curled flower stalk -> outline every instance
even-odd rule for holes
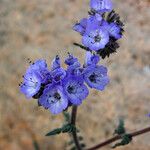
[[[71,117],[70,119],[67,115],[66,123],[62,127],[54,129],[54,130],[45,135],[50,136],[62,133],[68,133],[72,135],[74,146],[72,149],[76,150],[80,150],[85,149],[85,145],[79,141],[83,138],[77,136],[77,124],[76,126],[77,109],[83,102],[87,98],[89,94],[90,89],[94,89],[100,91],[107,90],[107,85],[109,84],[110,80],[108,73],[108,68],[100,63],[101,59],[104,59],[110,56],[111,54],[116,52],[119,47],[118,41],[123,37],[124,29],[123,30],[124,25],[119,16],[113,9],[113,4],[111,0],[90,0],[90,9],[87,17],[83,18],[77,23],[73,25],[73,30],[80,34],[81,38],[81,43],[74,43],[74,45],[84,49],[85,55],[84,63],[82,65],[79,61],[73,54],[68,53],[68,55],[63,61],[66,67],[62,67],[62,61],[58,55],[52,60],[50,68],[44,59],[40,59],[30,64],[23,77],[23,81],[20,85],[20,91],[29,99],[33,98],[37,100],[38,105],[49,111],[51,113],[56,115],[62,113],[66,112],[71,106],[72,110]],[[130,143],[133,137],[149,132],[150,132],[150,127],[131,133],[127,133],[124,127],[124,123],[121,122],[117,129],[114,131],[117,135],[97,145],[86,149],[89,150],[93,150],[101,148],[118,140],[122,140],[120,142],[115,144],[113,148],[120,146],[124,146]]]

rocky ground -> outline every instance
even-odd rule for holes
[[[34,150],[33,141],[37,140],[41,150],[65,150],[65,143],[68,139],[68,135],[61,135],[49,138],[44,136],[50,129],[61,126],[63,119],[62,115],[54,116],[47,111],[38,107],[35,100],[27,101],[24,96],[19,91],[18,84],[22,79],[25,69],[28,65],[27,58],[34,60],[40,58],[45,58],[50,63],[54,56],[58,53],[63,59],[68,50],[77,56],[79,56],[82,63],[84,55],[82,50],[71,45],[74,42],[80,42],[80,35],[71,30],[72,24],[82,17],[86,16],[89,1],[85,0],[32,0],[28,1],[24,0],[0,0],[0,150]],[[120,42],[121,46],[117,54],[112,55],[109,59],[102,60],[101,63],[108,66],[111,82],[104,92],[99,92],[92,90],[90,95],[79,109],[78,118],[78,124],[86,141],[89,146],[99,142],[106,138],[111,137],[118,120],[120,116],[124,117],[128,131],[133,131],[150,125],[150,119],[146,115],[150,110],[150,22],[150,0],[114,0],[114,6],[121,15],[126,25],[125,30],[126,30],[124,38]],[[130,145],[117,150],[150,150],[150,134],[137,137]],[[111,146],[107,146],[104,150],[109,150]]]

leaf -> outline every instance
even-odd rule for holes
[[[63,126],[62,129],[63,134],[64,133],[69,132],[70,133],[76,130],[76,127],[74,125],[70,124],[67,124]]]
[[[117,128],[118,129],[115,129],[114,133],[120,135],[127,133],[126,132],[124,125],[124,120],[123,119],[119,119],[119,124]]]
[[[62,128],[59,128],[55,129],[46,134],[46,136],[50,136],[60,134],[62,132]]]
[[[121,142],[115,144],[112,148],[115,148],[121,146],[128,145],[132,140],[132,136],[129,134],[124,134],[122,137],[122,138]]]

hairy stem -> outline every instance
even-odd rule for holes
[[[85,150],[94,150],[99,149],[103,147],[116,141],[121,139],[122,137],[120,135],[116,135],[118,136],[115,136],[103,142],[102,142],[99,144]],[[150,127],[148,127],[143,129],[130,133],[129,134],[133,137],[134,137],[144,134],[148,132],[150,132]]]
[[[75,127],[76,126],[76,122],[77,110],[77,106],[72,106],[72,110],[71,119],[71,125],[72,123]],[[77,132],[75,131],[73,131],[72,134],[73,139],[76,146],[77,150],[82,150],[82,148],[80,146],[77,136]]]

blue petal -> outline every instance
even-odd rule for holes
[[[69,76],[71,77],[66,78],[63,83],[63,86],[65,90],[66,94],[68,97],[71,103],[75,105],[80,105],[84,99],[88,96],[89,92],[87,87],[83,84],[83,81],[81,77]]]
[[[85,47],[89,47],[90,46],[93,41],[94,43],[93,38],[89,37],[89,35],[88,34],[84,34],[82,38],[82,43]]]
[[[88,33],[92,31],[93,30],[95,30],[99,28],[101,23],[100,17],[101,16],[97,14],[95,15],[91,15],[87,20],[86,33]]]
[[[51,74],[53,81],[57,83],[61,81],[61,80],[65,78],[66,74],[66,71],[61,67],[62,68],[58,68],[52,71]]]
[[[75,30],[75,31],[80,33],[82,36],[85,32],[85,31],[87,24],[87,20],[88,19],[84,18],[78,23],[77,23],[73,26],[73,30]]]
[[[38,93],[41,87],[41,78],[37,73],[33,72],[27,72],[24,77],[24,82],[21,84],[20,89],[21,92],[26,95],[27,98],[31,98],[33,96]]]
[[[28,73],[36,72],[36,74],[38,74],[41,78],[41,82],[44,83],[48,82],[50,79],[50,72],[47,67],[46,61],[42,59],[40,59],[36,61],[30,66],[29,67],[27,70]]]
[[[119,26],[115,23],[111,23],[108,27],[108,31],[110,35],[111,36],[115,38],[115,39],[119,39],[123,36],[120,34],[120,30],[121,30]]]
[[[54,70],[60,68],[60,59],[58,55],[53,59],[51,66],[52,70]]]

